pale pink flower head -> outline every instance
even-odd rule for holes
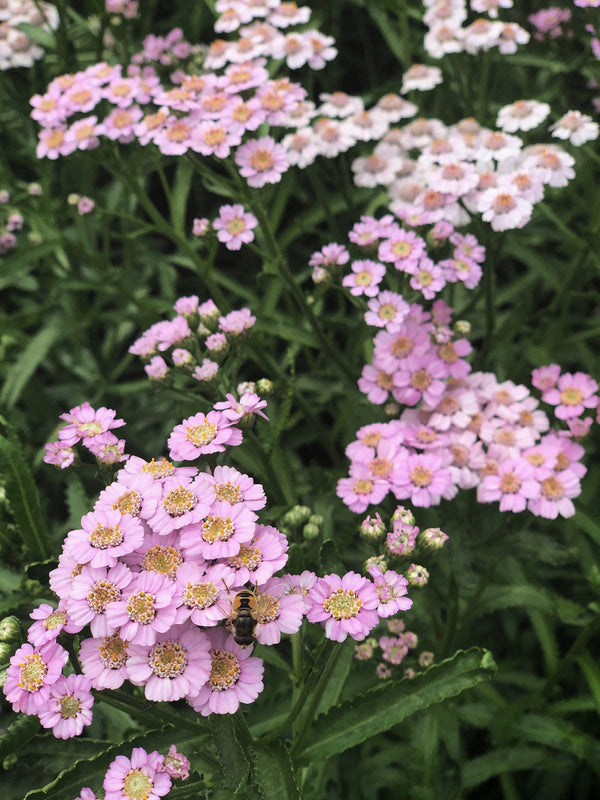
[[[142,747],[132,749],[131,758],[120,755],[111,763],[103,781],[103,788],[105,792],[105,800],[134,800],[134,798],[144,798],[144,800],[158,800],[170,791],[172,783],[170,776],[165,772],[158,771],[164,760],[163,755],[156,751],[148,754]]]
[[[350,288],[350,293],[355,296],[364,295],[368,297],[375,297],[379,291],[378,286],[385,275],[386,269],[383,264],[367,259],[354,261],[351,266],[352,273],[344,277],[342,283],[345,286]]]
[[[246,331],[253,327],[256,321],[256,317],[252,314],[248,308],[244,308],[235,310],[226,315],[219,317],[218,322],[220,331],[230,336],[240,336]]]
[[[239,250],[243,244],[248,244],[254,240],[254,236],[253,229],[258,225],[258,221],[254,215],[245,211],[244,207],[240,204],[220,206],[219,215],[213,222],[213,227],[217,232],[217,237],[221,243],[225,243],[228,250]]]
[[[555,387],[561,372],[561,367],[555,363],[532,370],[532,385],[541,391],[545,392]]]
[[[75,633],[82,629],[71,618],[62,604],[62,602],[56,610],[47,603],[43,603],[31,612],[30,617],[36,621],[28,628],[27,638],[29,642],[38,648],[49,642],[55,641],[58,635],[63,631],[70,633]]]
[[[411,608],[412,604],[412,600],[406,596],[408,583],[407,579],[402,575],[392,570],[387,570],[383,572],[380,567],[372,566],[368,571],[372,578],[379,600],[377,611],[379,617],[386,618],[394,615],[401,611],[405,611]]]
[[[558,419],[566,420],[582,415],[585,408],[596,408],[598,404],[598,383],[587,374],[582,372],[575,373],[565,373],[558,378],[556,387],[551,388],[543,393],[542,400],[548,404],[556,406],[555,414]]]
[[[231,422],[236,422],[245,418],[250,417],[254,414],[258,414],[265,419],[269,418],[260,410],[267,406],[267,401],[261,399],[256,393],[250,392],[246,392],[241,397],[239,402],[231,392],[226,395],[227,400],[218,402],[214,404],[214,408],[222,412]]]
[[[191,477],[174,475],[165,479],[162,486],[162,497],[155,514],[149,519],[148,523],[154,532],[162,535],[166,535],[187,525],[198,522],[207,514],[214,499],[214,491],[208,485],[198,486],[192,482]]]
[[[419,507],[426,507],[439,504],[442,496],[451,485],[451,475],[441,456],[433,453],[410,454],[404,459],[396,464],[391,476],[392,490],[397,499],[410,499],[413,505]]]
[[[115,689],[120,687],[127,678],[126,665],[130,643],[124,640],[117,632],[101,638],[90,638],[82,641],[78,656],[84,674],[89,678],[94,689]]]
[[[229,565],[235,572],[234,582],[236,586],[242,586],[248,583],[259,586],[263,584],[286,564],[288,545],[287,537],[272,526],[257,524],[254,538],[246,544],[241,545],[239,552],[228,560]]]
[[[351,477],[339,479],[335,492],[354,513],[363,513],[370,504],[378,505],[388,493],[390,486],[386,479],[374,478],[368,466],[364,465],[353,468]]]
[[[118,631],[120,636],[133,644],[150,645],[154,644],[160,634],[166,632],[175,621],[176,609],[172,599],[176,589],[174,583],[167,578],[155,572],[145,571],[135,575],[134,579],[123,593],[123,599],[108,604],[106,610],[106,619],[110,631]]]
[[[205,631],[210,643],[211,668],[208,680],[201,688],[198,694],[188,699],[193,708],[204,716],[214,713],[221,714],[234,713],[238,710],[240,703],[245,704],[253,702],[263,689],[263,678],[264,666],[262,660],[251,655],[253,649],[236,645],[232,636],[225,628],[213,628]]]
[[[117,563],[113,568],[84,566],[80,574],[74,578],[71,592],[68,602],[68,609],[71,617],[80,631],[86,624],[91,624],[91,632],[93,637],[100,637],[108,635],[109,629],[105,616],[105,611],[109,603],[121,600],[123,591],[134,579],[131,571],[124,563]]]
[[[168,440],[169,452],[172,459],[190,461],[198,458],[202,455],[224,451],[227,446],[239,445],[242,440],[242,433],[225,414],[217,410],[212,410],[206,415],[201,412],[184,420],[174,428]]]
[[[307,619],[311,622],[320,623],[324,628],[326,637],[335,641],[344,641],[348,635],[359,641],[365,638],[379,621],[378,611],[379,598],[372,582],[354,572],[350,572],[341,577],[333,573],[317,580],[308,593],[307,600],[311,605],[306,613]]]
[[[57,466],[62,469],[66,469],[73,464],[75,457],[75,450],[70,446],[65,444],[59,440],[45,444],[45,454],[42,460],[46,463]]]
[[[478,486],[477,493],[478,501],[482,503],[500,501],[500,511],[510,511],[517,513],[524,510],[528,501],[536,498],[540,493],[540,485],[536,477],[535,468],[525,459],[509,459],[499,462],[496,475],[486,475]]]
[[[240,174],[247,179],[248,185],[254,188],[259,188],[268,183],[276,183],[281,180],[281,176],[288,168],[288,164],[286,148],[276,143],[272,137],[266,136],[255,140],[251,140],[245,143],[238,148],[235,155],[235,162],[240,168]]]
[[[216,500],[228,502],[233,505],[243,503],[249,508],[255,511],[261,509],[267,502],[262,484],[255,484],[251,477],[238,471],[234,468],[224,465],[215,467],[213,475],[204,472],[199,474],[196,479],[196,483],[208,482],[214,486]]]
[[[95,202],[91,199],[87,197],[81,197],[77,204],[77,210],[80,215],[87,215],[93,210],[95,206]]]
[[[59,439],[67,445],[72,446],[79,441],[86,441],[104,433],[111,429],[117,428],[125,425],[124,420],[115,418],[116,414],[115,410],[102,407],[96,410],[92,408],[89,402],[85,402],[81,405],[74,407],[67,413],[61,414],[60,418],[68,423],[59,430]]]
[[[238,554],[241,546],[251,541],[255,533],[257,515],[243,504],[232,505],[224,501],[217,501],[211,506],[209,511],[201,522],[187,526],[182,530],[181,543],[187,557],[193,557],[199,555],[208,560],[231,557]]]
[[[144,526],[140,520],[129,515],[123,515],[117,510],[99,511],[90,512],[82,517],[81,522],[82,528],[70,532],[65,542],[65,550],[70,556],[81,564],[88,564],[92,567],[114,566],[120,557],[131,552],[141,545],[144,535]]]
[[[540,491],[539,495],[529,500],[528,507],[533,514],[555,520],[559,515],[565,518],[575,515],[575,508],[571,498],[577,497],[581,492],[580,481],[573,471],[566,469],[559,472],[542,471],[538,474]]]
[[[144,693],[148,700],[159,702],[169,702],[196,695],[209,677],[211,664],[209,653],[209,643],[206,635],[190,622],[186,624],[172,627],[166,632],[158,635],[155,643],[149,646],[130,644],[127,665],[128,679],[135,685],[144,686]]]
[[[176,579],[176,589],[174,600],[178,608],[176,620],[178,624],[190,619],[195,626],[202,627],[213,627],[226,617],[226,612],[222,609],[223,601],[227,602],[227,592],[234,582],[234,571],[223,563],[216,563],[212,566],[206,567],[190,561],[185,563],[178,569]]]
[[[44,728],[51,728],[53,735],[57,738],[65,739],[80,735],[85,727],[92,722],[92,707],[94,699],[90,691],[91,685],[90,679],[82,675],[72,674],[67,676],[61,676],[50,688],[50,694],[45,706],[37,712],[41,723]]]
[[[297,594],[286,594],[286,584],[274,576],[256,590],[256,601],[255,616],[257,623],[255,634],[257,640],[260,644],[269,645],[280,643],[282,633],[292,634],[297,632],[301,625],[304,613],[304,598]]]
[[[185,755],[177,751],[176,747],[173,743],[169,749],[168,753],[164,758],[163,764],[158,767],[159,772],[166,772],[171,778],[184,781],[188,779],[190,763]]]
[[[39,648],[34,648],[31,644],[27,643],[20,647],[10,659],[10,665],[7,670],[7,676],[3,689],[6,698],[12,705],[14,711],[29,714],[37,714],[47,703],[50,693],[50,687],[57,681],[68,658],[68,652],[55,642],[49,642]]]

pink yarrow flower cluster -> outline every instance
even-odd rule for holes
[[[197,295],[179,297],[174,306],[176,316],[170,320],[159,321],[146,330],[129,348],[129,352],[142,358],[147,376],[158,382],[166,379],[172,370],[188,373],[192,378],[205,384],[212,384],[218,376],[220,366],[240,340],[255,325],[256,319],[246,307],[223,315],[211,298],[201,303]]]
[[[126,424],[122,419],[117,419],[115,410],[104,407],[97,409],[92,408],[88,401],[59,416],[67,423],[58,430],[58,440],[46,444],[43,461],[64,469],[72,465],[76,455],[75,445],[80,444],[89,451],[102,463],[112,464],[126,461],[129,456],[124,453],[125,441],[116,437],[111,431]]]
[[[338,481],[337,493],[352,510],[362,514],[369,505],[379,505],[390,491],[399,500],[426,507],[454,497],[460,489],[476,489],[479,502],[498,502],[502,511],[518,512],[527,508],[534,514],[550,518],[574,515],[573,499],[581,492],[580,480],[587,470],[580,461],[585,449],[575,440],[586,433],[591,422],[581,418],[586,410],[598,408],[598,384],[583,373],[561,375],[556,365],[534,372],[534,384],[543,390],[542,401],[555,406],[557,419],[567,421],[568,430],[551,429],[548,417],[527,387],[507,381],[500,383],[492,373],[472,373],[464,357],[470,350],[467,340],[455,339],[449,327],[452,310],[437,300],[431,314],[416,304],[393,330],[383,329],[375,336],[373,362],[365,367],[358,386],[376,405],[386,403],[389,397],[405,408],[396,420],[364,426],[346,450],[351,462],[349,476]]]

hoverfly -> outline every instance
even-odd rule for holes
[[[279,600],[285,592],[285,586],[276,597],[268,593],[261,594],[255,586],[255,589],[243,589],[237,592],[231,604],[231,613],[227,618],[233,629],[233,635],[235,643],[245,648],[253,643],[255,639],[255,628],[258,623],[266,623],[279,616],[279,611],[274,615],[273,613],[278,605]]]

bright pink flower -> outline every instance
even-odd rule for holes
[[[184,781],[189,778],[189,771],[190,763],[186,756],[176,751],[176,747],[173,743],[169,749],[168,753],[164,758],[163,764],[158,767],[159,772],[166,772],[172,778]]]
[[[49,642],[38,649],[27,643],[20,647],[10,659],[10,665],[7,670],[7,676],[3,689],[6,698],[12,705],[14,711],[29,714],[36,714],[46,705],[50,692],[50,687],[57,681],[68,658],[68,652],[54,642]]]
[[[205,567],[193,562],[186,562],[178,569],[176,579],[176,589],[173,602],[178,606],[177,611],[176,623],[180,624],[189,619],[196,625],[200,627],[210,627],[214,626],[226,618],[225,608],[228,602],[228,595],[230,587],[234,585],[235,574],[231,568],[222,563],[216,563],[212,566]]]
[[[378,286],[385,275],[386,269],[384,265],[368,259],[353,261],[351,267],[352,273],[343,278],[342,284],[350,288],[350,293],[355,296],[364,295],[368,297],[373,297],[378,294]]]
[[[43,462],[60,467],[61,469],[65,469],[73,464],[75,457],[75,450],[70,446],[65,444],[59,440],[45,444],[45,454],[43,458]]]
[[[256,321],[256,317],[252,314],[248,308],[237,309],[224,316],[220,316],[218,320],[219,330],[230,335],[240,335],[245,331],[253,327]]]
[[[188,525],[181,532],[181,544],[188,558],[199,555],[208,560],[219,558],[228,558],[238,554],[242,545],[251,541],[255,533],[257,515],[242,504],[233,505],[224,501],[217,501],[212,505],[202,521],[197,524]]]
[[[87,624],[91,624],[91,632],[93,637],[100,637],[107,636],[109,632],[109,627],[106,620],[105,613],[109,603],[121,600],[123,591],[129,586],[133,579],[132,571],[124,564],[118,562],[113,568],[84,566],[79,575],[74,578],[72,588],[68,602],[69,614],[80,630]]]
[[[292,634],[297,632],[301,626],[304,613],[304,599],[299,594],[285,594],[286,586],[279,578],[272,577],[260,587],[257,593],[257,603],[255,612],[257,623],[255,634],[257,640],[260,644],[269,645],[280,643],[282,633]]]
[[[352,477],[339,479],[335,492],[354,513],[363,513],[370,504],[377,505],[382,502],[389,490],[389,484],[387,480],[381,479],[374,479],[368,467],[364,466],[352,469]]]
[[[208,512],[214,499],[214,493],[211,487],[205,484],[197,485],[189,478],[175,476],[164,479],[162,489],[162,497],[156,512],[147,522],[155,533],[165,535],[188,525],[202,520]]]
[[[208,482],[214,486],[216,500],[223,500],[232,504],[243,503],[249,508],[255,511],[261,509],[266,503],[266,499],[262,485],[254,483],[251,477],[229,466],[216,466],[212,475],[203,472],[198,475],[195,482],[199,483]]]
[[[251,417],[256,413],[268,421],[268,417],[260,410],[267,406],[267,401],[261,399],[257,394],[250,392],[245,392],[238,401],[233,394],[228,393],[226,396],[227,400],[213,404],[215,409],[223,412],[226,417],[234,423],[246,417]]]
[[[53,735],[57,738],[65,739],[80,735],[84,727],[92,722],[92,707],[94,699],[90,691],[91,685],[89,678],[75,674],[67,676],[62,676],[51,686],[49,697],[43,708],[39,710],[38,715],[43,728],[52,728]]]
[[[377,610],[379,617],[386,618],[394,615],[400,611],[405,611],[411,608],[412,604],[412,600],[406,596],[408,583],[407,579],[402,575],[392,570],[387,570],[384,572],[378,567],[374,566],[369,569],[369,573],[373,579],[374,584],[379,600],[379,604]]]
[[[148,754],[143,748],[133,748],[130,759],[122,755],[117,756],[110,766],[105,776],[103,783],[105,794],[105,800],[132,800],[137,797],[146,800],[158,800],[170,791],[172,783],[168,773],[158,771],[165,758],[157,751]]]
[[[356,640],[363,640],[379,621],[377,610],[379,599],[375,588],[372,582],[354,572],[348,572],[342,578],[334,573],[317,580],[309,592],[307,598],[311,605],[305,615],[310,622],[321,623],[325,630],[326,637],[335,641],[344,641],[349,635]]]
[[[257,524],[253,539],[246,544],[241,545],[240,549],[236,555],[230,557],[228,562],[231,569],[235,571],[234,586],[243,586],[249,583],[254,585],[261,586],[287,563],[288,538],[272,526]]]
[[[191,623],[173,627],[158,636],[156,642],[150,646],[130,644],[127,670],[129,681],[135,685],[144,686],[144,692],[147,699],[157,702],[167,702],[195,696],[208,679],[211,667],[211,659],[209,655],[209,642],[207,636]]]
[[[240,703],[246,704],[255,701],[263,688],[263,678],[264,666],[262,660],[251,656],[252,650],[236,644],[231,634],[223,628],[213,628],[206,631],[211,646],[210,653],[212,664],[209,678],[196,696],[187,699],[193,708],[204,716],[214,713],[234,713],[238,710]]]

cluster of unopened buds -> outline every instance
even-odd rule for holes
[[[199,298],[194,295],[179,298],[173,307],[177,314],[173,319],[155,323],[139,337],[129,349],[130,353],[140,356],[146,363],[144,369],[152,380],[163,381],[174,367],[191,374],[192,378],[205,384],[210,384],[216,380],[220,367],[229,353],[231,348],[257,321],[248,308],[244,308],[222,315],[212,299],[199,304]]]
[[[57,568],[50,573],[50,587],[59,599],[57,608],[45,602],[33,611],[27,642],[12,655],[3,690],[14,710],[35,715],[61,739],[79,734],[92,719],[93,690],[116,689],[126,681],[142,687],[148,701],[185,700],[202,715],[235,712],[241,703],[252,703],[263,689],[263,661],[251,653],[254,639],[265,646],[279,643],[282,634],[296,634],[304,618],[323,627],[327,638],[340,642],[349,637],[362,641],[381,619],[411,607],[405,577],[391,572],[364,577],[355,572],[318,578],[313,572],[276,577],[287,561],[288,538],[275,527],[259,523],[257,512],[267,504],[263,487],[231,466],[216,466],[212,472],[202,459],[240,444],[249,421],[267,405],[257,395],[247,394],[237,400],[231,395],[208,412],[195,414],[174,427],[167,442],[172,460],[197,463],[201,466],[178,466],[164,458],[148,462],[131,455],[77,529],[67,534]],[[70,442],[95,425],[106,428],[123,424],[110,409],[95,411],[85,403],[70,418],[64,441]],[[63,674],[69,653],[56,639],[63,634],[80,634],[77,657],[82,673]],[[251,633],[237,628],[242,598]]]

